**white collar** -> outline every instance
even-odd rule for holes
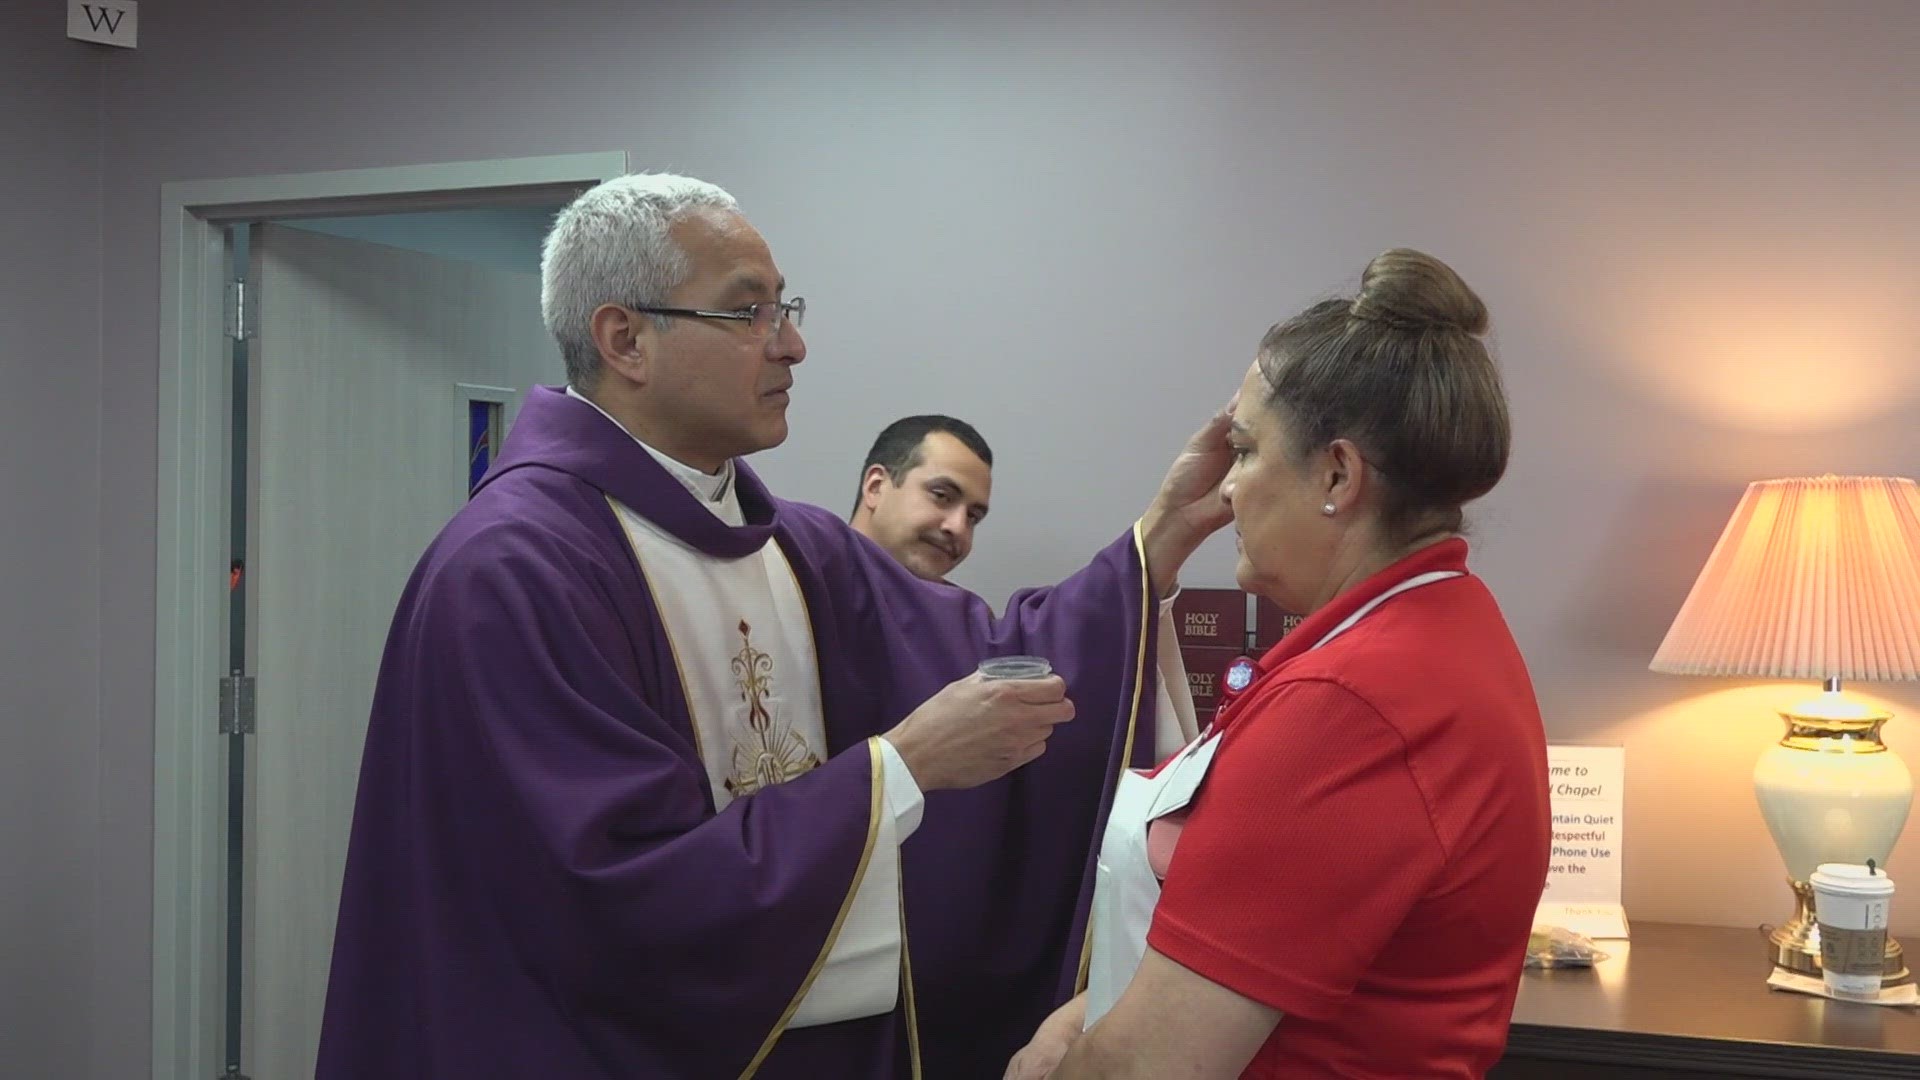
[[[698,498],[707,503],[718,503],[730,492],[735,471],[733,461],[728,459],[718,473],[710,474],[672,458],[629,433],[631,437]],[[588,404],[624,431],[628,430],[597,404],[569,385],[565,391],[567,395]]]
[[[1464,576],[1464,572],[1456,570],[1444,570],[1425,573],[1403,581],[1376,596],[1354,611],[1311,647],[1318,649],[1349,629],[1387,600],[1406,591],[1439,581]]]

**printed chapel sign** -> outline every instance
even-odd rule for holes
[[[1548,878],[1535,918],[1535,924],[1561,926],[1592,938],[1627,938],[1629,934],[1623,907],[1621,861],[1624,784],[1624,747],[1548,746],[1548,756],[1552,825]]]

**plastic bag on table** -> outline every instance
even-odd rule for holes
[[[1535,925],[1530,935],[1524,967],[1545,969],[1589,967],[1609,957],[1598,950],[1590,938],[1562,927]]]

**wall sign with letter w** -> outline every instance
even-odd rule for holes
[[[69,15],[67,36],[72,39],[128,48],[137,47],[138,4],[132,0],[68,0]]]

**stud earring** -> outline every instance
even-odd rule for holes
[[[1335,515],[1337,507],[1334,503],[1328,502],[1322,506],[1323,515],[1330,516]]]

